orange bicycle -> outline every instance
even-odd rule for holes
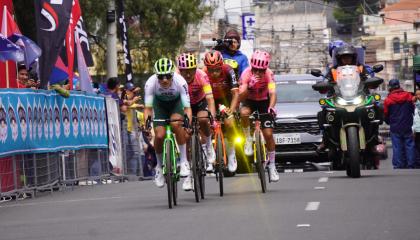
[[[225,117],[225,114],[218,114],[216,117],[215,121],[214,134],[215,145],[216,159],[216,165],[215,169],[216,179],[219,183],[220,196],[223,196],[223,190],[224,192],[223,185],[223,174],[225,166],[227,166],[226,147],[224,140],[224,136],[223,134],[222,127],[223,121]]]

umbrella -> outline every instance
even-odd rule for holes
[[[21,47],[24,52],[25,60],[25,64],[28,69],[35,60],[41,56],[42,51],[37,44],[30,39],[25,36],[18,34],[15,33],[8,38],[10,41]]]
[[[24,59],[24,53],[22,49],[18,46],[6,38],[2,35],[0,35],[0,61],[6,61],[11,60],[17,62],[23,61]]]

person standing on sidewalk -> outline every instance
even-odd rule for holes
[[[392,162],[394,169],[409,168],[415,168],[415,148],[412,128],[413,124],[414,108],[413,97],[411,93],[407,92],[400,88],[399,80],[393,79],[389,81],[388,89],[389,91],[388,97],[384,100],[384,111],[385,121],[390,127],[390,131],[393,149],[393,157]],[[406,157],[405,159],[403,158],[404,152]]]
[[[416,108],[415,107],[414,120],[413,127],[412,127],[414,135],[416,152],[415,156],[416,162],[416,167],[419,168],[420,166],[420,89],[418,90],[416,90],[416,91],[414,99]]]

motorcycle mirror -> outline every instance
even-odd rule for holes
[[[333,87],[330,83],[326,82],[319,82],[317,83],[313,85],[312,84],[312,89],[319,92],[324,93],[328,91],[333,89]]]
[[[312,73],[310,74],[316,77],[318,77],[322,76],[321,70],[317,69],[311,69],[310,73]]]
[[[382,64],[377,64],[379,65],[374,65],[372,68],[375,73],[378,73],[382,71],[384,67],[383,66]]]
[[[378,86],[384,82],[385,81],[381,78],[375,77],[371,77],[373,78],[370,78],[365,81],[365,85],[370,89],[374,89],[378,87]]]

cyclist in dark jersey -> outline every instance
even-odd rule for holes
[[[227,140],[228,170],[231,172],[236,172],[237,164],[235,153],[235,149],[233,143],[234,133],[235,125],[234,127],[235,120],[232,115],[237,111],[239,100],[239,85],[234,71],[228,64],[224,64],[222,54],[218,51],[210,51],[205,54],[204,63],[205,65],[204,72],[208,75],[212,89],[216,107],[218,110],[222,105],[226,107],[225,112],[228,116],[224,122],[227,131],[226,134]]]

